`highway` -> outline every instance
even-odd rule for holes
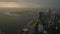
[[[33,32],[33,29],[35,29],[35,28],[38,23],[39,19],[37,18],[35,18],[32,20],[26,25],[25,26],[20,33],[18,31],[18,34],[27,34],[25,32],[27,32],[27,33],[28,34],[28,32],[28,31],[32,31],[32,32],[29,32],[29,34],[32,34]],[[31,27],[32,30],[30,30]]]

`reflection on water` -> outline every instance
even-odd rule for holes
[[[28,23],[29,21],[33,19],[33,16],[28,16],[30,15],[25,16],[23,15],[19,16],[15,16],[9,15],[10,16],[4,15],[0,15],[0,29],[4,32],[6,32],[6,34],[16,34],[17,32],[16,33],[17,29],[21,28],[20,29],[24,27],[24,25]]]

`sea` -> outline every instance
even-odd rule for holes
[[[17,34],[19,29],[20,32],[22,28],[23,30],[23,26],[24,28],[26,24],[27,25],[30,21],[34,19],[35,18],[31,15],[17,15],[19,16],[14,15],[10,15],[0,14],[0,31],[5,32],[5,34]]]

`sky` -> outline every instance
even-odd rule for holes
[[[60,8],[60,0],[0,0],[0,7],[4,7],[15,8],[13,7],[20,8]]]

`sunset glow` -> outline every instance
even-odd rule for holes
[[[12,2],[0,2],[0,7],[23,7],[20,5],[18,4],[20,3]]]
[[[35,8],[41,6],[39,4],[33,3],[24,3],[12,2],[0,2],[0,7],[5,7],[12,8],[16,7],[17,8]]]

